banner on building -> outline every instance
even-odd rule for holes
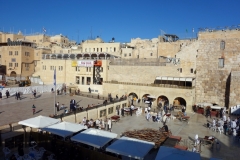
[[[93,67],[94,65],[94,61],[92,60],[80,60],[78,61],[72,61],[72,67]]]

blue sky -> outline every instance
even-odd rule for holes
[[[182,38],[195,36],[198,29],[208,27],[213,28],[218,26],[222,27],[236,25],[240,25],[240,0],[0,0],[1,11],[0,18],[0,30],[7,32],[21,30],[23,33],[30,34],[34,32],[42,32],[43,26],[47,30],[46,34],[51,35],[62,34],[67,36],[71,39],[78,41],[85,40],[91,37],[101,36],[102,39],[106,42],[110,41],[113,36],[117,42],[130,42],[131,38],[136,38],[149,39],[157,37],[160,35],[160,30],[170,34],[175,34]],[[194,28],[194,35],[192,32],[192,28]]]

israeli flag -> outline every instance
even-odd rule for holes
[[[54,69],[54,86],[56,86],[56,69]]]
[[[46,33],[46,30],[43,26],[43,32]]]

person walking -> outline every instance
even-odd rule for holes
[[[123,106],[121,110],[121,114],[124,118],[124,107]]]
[[[15,95],[15,99],[19,100],[18,99],[18,92],[16,92]]]
[[[17,95],[17,96],[19,100],[21,100],[20,93],[19,91]]]
[[[6,92],[6,97],[8,98],[10,95],[8,89]]]
[[[59,111],[59,102],[57,102],[56,105],[57,111]]]
[[[2,92],[0,92],[0,101],[2,98]]]
[[[88,91],[89,89],[89,93],[91,93],[91,88],[89,86]]]
[[[111,130],[112,127],[112,123],[110,117],[108,120],[108,129],[111,133],[112,129]]]
[[[33,114],[34,116],[35,112],[36,107],[33,103],[32,110],[33,110]]]

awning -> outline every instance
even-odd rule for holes
[[[101,130],[90,128],[72,137],[71,138],[72,141],[74,141],[82,143],[98,148],[102,147],[106,144],[113,139],[117,137],[117,134],[115,133],[110,132],[102,130]]]
[[[156,160],[201,160],[201,157],[199,153],[192,152],[178,149],[174,148],[167,147],[163,146],[161,146],[159,150],[155,159]]]
[[[155,80],[163,80],[178,81],[183,81],[192,82],[194,78],[190,77],[169,77],[163,76],[159,76],[155,78],[157,79]]]
[[[42,115],[32,118],[21,121],[20,121],[17,123],[23,125],[28,126],[34,128],[41,128],[49,126],[60,122],[60,120],[59,119],[49,118],[51,117],[41,116]]]
[[[106,151],[121,155],[135,159],[144,159],[144,158],[150,150],[154,147],[155,143],[154,142],[150,142],[137,139],[133,138],[126,137],[122,137],[116,141],[112,144],[106,148]]]
[[[65,138],[66,137],[72,135],[72,134],[84,129],[87,129],[87,127],[83,125],[74,123],[66,122],[60,122],[62,123],[58,123],[47,127],[42,128],[43,131],[51,132],[52,133],[60,136]]]

